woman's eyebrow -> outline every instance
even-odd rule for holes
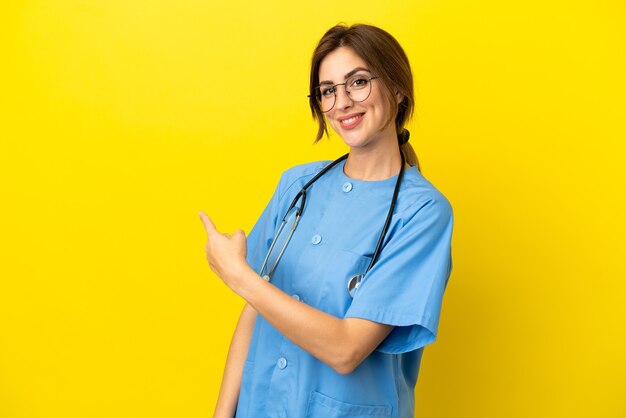
[[[359,71],[366,71],[371,73],[372,72],[368,69],[363,67],[357,67],[355,68],[346,74],[345,73],[344,79],[347,79]],[[332,85],[334,83],[330,80],[326,80],[321,82],[320,81],[319,85],[328,84]]]

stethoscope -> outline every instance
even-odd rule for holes
[[[260,269],[259,274],[264,280],[269,281],[291,238],[303,213],[305,205],[307,189],[318,179],[336,165],[347,158],[349,154],[345,154],[325,167],[303,186],[291,203],[271,243]],[[365,275],[374,265],[382,248],[382,244],[388,230],[397,199],[401,182],[404,174],[405,161],[405,157],[401,150],[401,168],[395,186],[389,210],[381,233],[378,240],[374,253],[365,273],[361,274],[355,274],[348,279],[347,288],[349,295],[353,298]],[[265,269],[269,258],[277,242],[279,237],[285,226],[285,225],[293,219],[288,235],[270,270],[264,274]],[[301,206],[295,206],[301,198]]]

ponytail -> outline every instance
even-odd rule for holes
[[[410,135],[409,131],[403,127],[398,134],[398,141],[400,148],[401,152],[404,154],[406,161],[409,165],[416,166],[417,170],[421,172],[419,162],[416,154],[412,146],[408,143]]]

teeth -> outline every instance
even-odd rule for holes
[[[341,123],[346,124],[352,123],[354,121],[362,116],[363,115],[357,115],[345,120],[342,120]]]

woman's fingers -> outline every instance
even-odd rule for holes
[[[212,236],[210,235],[218,232],[215,226],[211,220],[204,212],[200,211],[199,214],[200,218],[203,223],[205,230],[207,234],[207,238],[208,237]]]
[[[232,238],[236,240],[237,244],[245,246],[246,244],[246,236],[244,231],[240,229],[236,229],[238,230],[235,230],[232,236]]]
[[[231,234],[219,232],[213,222],[204,212],[200,211],[199,215],[207,234],[207,242],[205,246],[206,257],[212,270],[221,277],[221,273],[227,268],[231,268],[235,263],[239,262],[242,257],[245,259],[246,253],[246,236],[243,230],[238,229]]]
[[[239,237],[241,235],[245,237],[245,233],[239,229],[234,232],[232,236],[228,233],[220,233],[212,221],[204,212],[200,211],[199,214],[200,218],[203,223],[206,232],[208,237],[215,233],[219,234],[227,238],[230,238],[235,236]]]

